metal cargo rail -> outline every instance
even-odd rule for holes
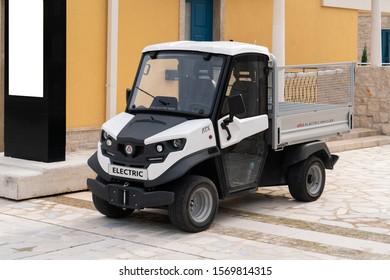
[[[349,132],[352,128],[355,67],[354,63],[317,64],[309,65],[301,65],[281,67],[277,67],[275,60],[273,60],[270,66],[271,70],[270,75],[270,87],[268,92],[269,108],[269,112],[272,123],[272,148],[276,150],[281,149],[285,146],[320,139],[325,137]]]

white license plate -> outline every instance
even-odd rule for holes
[[[125,178],[132,179],[147,180],[147,170],[145,169],[136,168],[132,168],[121,166],[113,165],[109,165],[109,168],[108,173],[111,175]]]

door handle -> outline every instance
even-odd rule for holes
[[[227,138],[228,142],[231,138],[232,137],[228,126],[230,122],[229,119],[230,118],[225,118],[221,124],[221,128],[225,130],[226,130],[227,134],[228,134]]]

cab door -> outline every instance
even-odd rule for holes
[[[269,124],[267,113],[267,101],[268,79],[267,73],[268,61],[268,57],[261,55],[244,55],[234,59],[229,81],[225,94],[220,116],[218,123],[218,128],[221,150],[222,165],[225,173],[226,183],[229,189],[229,193],[233,193],[244,189],[257,188],[263,168],[267,151],[267,144],[265,134]],[[241,113],[237,114],[228,121],[231,108],[229,109],[228,101],[232,97],[240,94],[241,98],[234,100],[242,100],[244,109]]]

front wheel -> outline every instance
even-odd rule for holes
[[[214,220],[218,207],[219,199],[217,190],[213,182],[208,178],[200,176],[188,176],[176,183],[175,190],[175,199],[173,204],[169,205],[168,211],[171,222],[181,230],[189,232],[199,232],[208,228]]]
[[[290,194],[297,200],[300,201],[309,202],[317,200],[321,195],[324,189],[325,183],[325,168],[323,162],[317,156],[312,156],[307,159],[291,167],[289,173],[289,177],[288,181]]]
[[[134,210],[135,209],[128,209],[117,207],[113,205],[110,204],[106,201],[94,194],[92,194],[92,197],[95,208],[102,214],[110,218],[124,218],[130,215]]]

